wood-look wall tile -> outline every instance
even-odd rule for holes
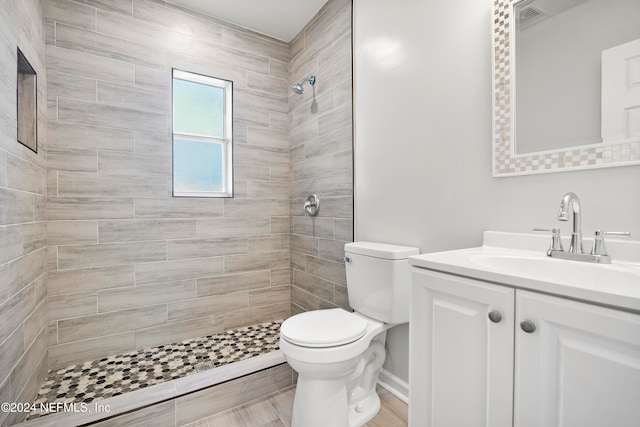
[[[47,348],[47,331],[43,329],[22,356],[17,362],[11,374],[12,388],[15,390],[14,395],[20,394],[24,396],[26,393],[21,392],[24,385],[28,383],[30,379],[33,375],[46,352]],[[33,384],[34,391],[39,389],[40,384]],[[34,383],[36,383],[43,378],[34,378]]]
[[[48,128],[49,144],[53,146],[121,151],[125,151],[130,152],[134,151],[134,131],[130,130],[106,128],[73,124],[56,123],[49,121]]]
[[[248,238],[248,252],[263,252],[284,251],[288,251],[290,248],[290,234],[276,234],[272,235],[252,236]]]
[[[210,57],[199,55],[187,55],[171,51],[166,51],[167,64],[166,69],[174,68],[180,70],[192,72],[226,80],[232,81],[234,89],[234,97],[237,88],[246,87],[247,77],[246,70],[215,60],[215,56]],[[234,109],[234,121],[237,117],[240,112]]]
[[[23,337],[23,329],[18,326],[0,345],[0,382],[3,382],[7,378],[16,362],[24,352],[25,347]],[[11,402],[10,398],[3,402]]]
[[[289,268],[285,268],[281,269],[271,269],[271,286],[273,287],[283,285],[288,285],[292,283],[291,276],[293,271]]]
[[[138,130],[149,132],[157,132],[166,129],[167,123],[167,114],[137,110],[128,108],[105,105],[82,101],[64,98],[58,99],[58,121],[72,124],[119,128],[125,129]]]
[[[53,72],[47,73],[47,96],[49,100],[55,100],[59,97],[69,98],[96,102],[96,89],[97,81],[93,78],[87,78],[76,75]]]
[[[49,296],[53,296],[65,294],[72,294],[112,288],[129,287],[134,285],[134,265],[126,265],[124,266],[107,267],[57,271],[50,271],[48,275],[48,292]]]
[[[243,30],[225,26],[222,29],[223,45],[229,47],[254,53],[264,57],[273,58],[282,61],[289,61],[288,43],[248,30]]]
[[[271,321],[284,319],[290,316],[290,303],[287,302],[283,303],[258,307],[254,307],[244,310],[239,310],[232,312],[226,313],[223,315],[224,319],[224,329],[230,329],[253,325]]]
[[[163,69],[165,66],[165,58],[163,49],[141,44],[131,40],[125,40],[96,33],[60,24],[56,25],[56,45],[60,47],[89,53],[94,55],[108,58],[133,64]]]
[[[98,161],[97,150],[91,149],[68,148],[51,146],[48,150],[47,156],[48,166],[48,170],[63,171],[92,172],[96,172],[98,167]],[[57,174],[56,176],[56,196],[57,194]]]
[[[98,226],[99,240],[101,243],[110,242],[126,242],[152,240],[185,239],[195,237],[196,233],[196,223],[195,219],[169,219],[165,220],[122,220],[100,221]]]
[[[98,313],[108,312],[161,304],[193,299],[196,297],[196,280],[190,280],[162,283],[144,286],[139,286],[98,291]]]
[[[97,169],[100,173],[120,175],[141,175],[152,174],[170,176],[172,170],[171,157],[162,153],[148,152],[140,152],[133,153],[113,151],[99,151]],[[136,151],[139,146],[136,145]]]
[[[93,315],[76,318],[60,320],[58,322],[58,338],[60,343],[65,343],[93,338],[108,335],[132,331],[166,323],[167,319],[167,312],[166,305],[159,305],[147,307]]]
[[[202,258],[159,262],[155,263],[149,263],[137,264],[135,268],[136,285],[140,285],[171,281],[194,279],[217,276],[223,274],[223,257],[215,257],[211,258]]]
[[[277,164],[270,164],[270,176],[271,180],[275,181],[290,182],[290,170],[289,165]]]
[[[224,331],[222,318],[218,316],[208,316],[182,322],[177,322],[165,325],[138,330],[135,332],[136,340],[136,348],[141,349],[173,342],[181,342],[188,339],[210,335]]]
[[[43,300],[25,320],[23,328],[24,330],[24,344],[26,348],[28,346],[42,333],[43,329],[47,329],[48,323],[48,306],[47,301]]]
[[[294,163],[292,169],[292,178],[295,180],[314,178],[322,176],[349,173],[352,169],[352,161],[351,152],[342,152],[326,156],[310,158],[303,161]]]
[[[249,181],[247,184],[247,197],[251,199],[289,199],[289,182],[271,181]]]
[[[292,305],[298,307],[302,311],[309,311],[316,310],[320,309],[322,299],[294,285],[291,288],[291,297]]]
[[[117,175],[97,173],[69,172],[58,172],[58,194],[61,196],[89,196],[112,197],[118,196],[123,197],[145,197],[143,196],[156,197],[166,195],[168,190],[168,177],[160,175]]]
[[[196,47],[196,40],[194,36],[186,34],[173,30],[171,26],[163,26],[146,22],[139,19],[127,19],[98,11],[97,18],[97,23],[98,33],[121,39],[134,41],[141,44],[154,47],[160,49],[166,49],[193,55],[197,54]]]
[[[171,110],[170,101],[171,101],[170,92],[163,92],[152,90],[135,88],[110,82],[97,81],[97,101],[98,103],[129,108],[140,111],[149,111],[160,112],[170,114]]]
[[[45,17],[49,20],[71,25],[75,27],[83,28],[89,30],[96,30],[96,12],[94,8],[75,4],[65,0],[50,0],[43,3]]]
[[[224,268],[225,274],[229,274],[262,270],[274,269],[288,267],[289,263],[289,251],[279,251],[281,252],[258,253],[253,254],[233,255],[225,257],[225,264]]]
[[[84,220],[107,219],[132,219],[134,216],[134,202],[132,198],[114,197],[47,197],[47,218],[49,221],[56,220]],[[2,194],[0,189],[0,200]]]
[[[0,264],[3,264],[23,255],[23,225],[15,225],[13,226],[4,226],[0,227]],[[2,297],[0,301],[3,301]]]
[[[275,216],[284,216],[289,214],[288,200],[284,199],[280,200],[266,199],[225,199],[224,213],[226,217],[243,217],[248,218],[252,217]]]
[[[323,205],[321,210],[318,215],[321,217],[344,218],[352,218],[353,214],[353,196],[345,196],[343,197],[329,197],[323,198]]]
[[[354,236],[353,233],[353,219],[334,219],[334,225],[335,239],[344,241],[349,242],[353,241]]]
[[[290,304],[290,295],[291,293],[289,284],[268,289],[253,290],[249,292],[249,307],[255,307],[284,303]]]
[[[19,190],[33,193],[44,194],[46,186],[46,171],[30,162],[24,160],[12,155],[8,155],[7,160],[7,187]]]
[[[332,239],[334,238],[334,219],[326,218],[294,216],[292,219],[292,234],[311,236]]]
[[[286,216],[279,217],[271,217],[271,224],[270,233],[274,234],[291,233],[291,225],[290,218]]]
[[[240,107],[250,106],[264,110],[288,113],[289,108],[288,105],[288,101],[286,96],[279,96],[250,89],[239,89],[234,91],[234,102],[237,102]]]
[[[341,284],[346,286],[346,276],[344,263],[336,261],[331,261],[320,258],[307,255],[306,266],[306,271],[310,274],[327,279],[335,283]]]
[[[132,17],[132,13],[133,5],[132,7],[133,0],[74,0],[75,3],[80,3],[89,6],[115,14],[122,15],[128,17]]]
[[[281,61],[274,58],[270,58],[270,68],[269,73],[272,77],[288,79],[288,61]]]
[[[322,258],[337,261],[344,256],[344,245],[348,242],[338,240],[320,239],[319,242],[319,251],[318,255]]]
[[[10,262],[7,269],[7,279],[9,296],[14,294],[38,278],[46,273],[46,249],[42,248],[34,252],[29,253]]]
[[[46,222],[34,222],[34,223],[23,224],[23,253],[27,254],[46,247],[47,243]]]
[[[180,322],[213,315],[220,315],[224,313],[245,309],[249,307],[249,298],[247,292],[236,292],[236,293],[217,295],[210,297],[200,297],[196,299],[176,302],[168,304],[168,323]]]
[[[266,288],[270,287],[270,279],[267,271],[258,271],[254,272],[244,273],[214,277],[202,278],[197,280],[197,298],[215,295],[221,295],[229,293],[246,291],[255,289]]]
[[[158,2],[151,0],[139,0],[134,2],[133,13],[133,17],[138,20],[155,23],[167,28],[174,28],[178,31],[201,38],[207,39],[212,43],[221,44],[222,26],[213,19],[173,5],[163,2]]]
[[[106,354],[121,354],[135,349],[135,336],[133,332],[105,336],[64,344],[60,344],[49,348],[48,352],[50,369],[54,369],[102,357]]]
[[[281,97],[288,97],[289,86],[286,78],[274,77],[270,75],[261,74],[261,73],[248,72],[247,79],[247,87],[259,91],[264,92]]]
[[[78,51],[55,46],[47,46],[46,50],[47,72],[56,72],[77,75],[102,80],[118,82],[134,82],[134,65],[132,64],[109,58],[98,56],[85,52]]]
[[[234,156],[241,159],[246,162],[271,163],[289,164],[289,150],[275,147],[255,146],[247,144],[242,145],[237,143],[234,147]]]
[[[224,200],[222,199],[170,198],[145,198],[136,199],[135,216],[138,219],[161,219],[184,218],[196,218],[219,217],[223,216]]]
[[[98,314],[97,301],[97,296],[96,292],[86,292],[82,293],[48,296],[48,321],[57,321],[59,320]]]
[[[222,238],[205,238],[181,240],[172,240],[167,242],[168,259],[171,260],[195,258],[220,256],[247,253],[248,251],[247,239],[240,237],[224,237]]]
[[[234,178],[237,180],[269,180],[270,176],[270,167],[268,164],[253,162],[245,162],[241,160],[235,162],[234,167]]]
[[[166,242],[132,242],[130,243],[102,243],[94,245],[84,245],[62,246],[58,246],[58,264],[60,269],[77,269],[82,268],[114,266],[128,264],[149,262],[166,260]]]
[[[291,235],[291,250],[295,252],[299,252],[311,255],[318,255],[318,238],[310,236],[296,234]]]
[[[172,83],[171,78],[171,70],[162,70],[141,66],[136,66],[135,69],[135,81],[134,79],[135,86],[140,88],[150,90],[167,93],[171,91],[171,87]]]
[[[262,127],[268,127],[270,120],[269,111],[259,107],[250,105],[246,103],[242,104],[238,101],[234,99],[234,103],[233,107],[234,111],[234,125],[248,125]]]
[[[334,284],[321,278],[298,270],[293,270],[293,285],[322,299],[329,301],[334,301]]]
[[[7,301],[0,305],[0,343],[8,338],[14,331],[32,311],[35,307],[34,287],[30,284],[11,296]]]
[[[259,127],[249,126],[247,132],[247,143],[253,145],[283,148],[285,149],[289,147],[289,141],[287,132],[281,130]]]

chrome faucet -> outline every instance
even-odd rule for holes
[[[560,221],[568,221],[570,211],[572,214],[573,223],[569,251],[563,250],[559,228],[547,229],[536,228],[534,231],[544,231],[552,233],[552,242],[550,247],[547,252],[547,256],[561,259],[586,262],[607,264],[611,264],[611,258],[606,249],[604,241],[604,235],[614,235],[630,237],[630,233],[626,232],[609,232],[598,230],[596,231],[592,249],[590,253],[585,253],[583,249],[581,226],[581,207],[580,202],[576,194],[572,192],[568,192],[563,196],[557,218]]]
[[[569,210],[571,210],[573,214],[572,218],[573,222],[570,244],[568,252],[571,253],[584,253],[582,243],[581,220],[581,205],[578,196],[572,192],[568,192],[563,197],[560,205],[560,209],[558,215],[558,221],[569,221]]]

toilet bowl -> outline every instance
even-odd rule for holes
[[[281,327],[280,348],[289,364],[298,374],[292,417],[292,427],[360,427],[376,415],[380,407],[380,401],[375,389],[379,374],[385,359],[385,346],[386,331],[394,325],[408,322],[409,304],[410,270],[407,257],[420,253],[417,248],[369,242],[354,242],[345,245],[345,262],[349,304],[355,311],[351,312],[338,308],[312,311],[298,314],[285,320]]]
[[[357,313],[353,313],[337,308],[302,313],[286,320],[281,326],[280,348],[291,366],[298,374],[292,417],[292,427],[354,427],[361,426],[376,415],[380,407],[380,402],[375,389],[376,382],[385,357],[384,342],[388,325]]]

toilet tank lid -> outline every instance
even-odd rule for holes
[[[345,244],[345,253],[357,254],[379,258],[393,260],[406,259],[410,256],[419,254],[419,248],[372,242],[354,242]]]

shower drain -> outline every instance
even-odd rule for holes
[[[198,373],[203,372],[212,369],[216,367],[216,363],[212,362],[202,362],[204,363],[196,364],[193,368],[196,373]]]

